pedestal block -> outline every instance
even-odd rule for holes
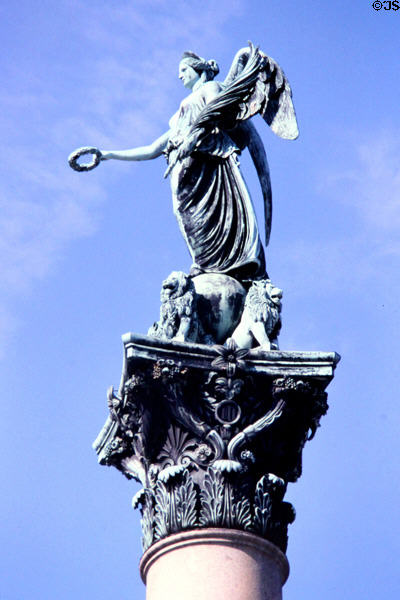
[[[142,578],[147,587],[146,600],[282,600],[282,587],[288,577],[289,567],[286,557],[275,545],[255,535],[242,531],[216,528],[184,532],[170,536],[156,543],[144,554],[140,564],[140,570]]]

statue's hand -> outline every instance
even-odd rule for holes
[[[177,154],[177,161],[182,160],[190,155],[195,148],[196,144],[196,140],[194,138],[188,137],[190,138],[185,139],[181,145],[179,146]]]
[[[170,173],[175,165],[179,162],[190,156],[193,151],[199,146],[203,138],[204,129],[200,129],[194,133],[189,134],[184,140],[178,147],[172,158],[170,159],[168,167],[164,174],[165,179]]]
[[[204,131],[203,129],[196,131],[196,133],[192,133],[187,136],[179,147],[177,157],[178,160],[182,160],[191,154],[200,144],[202,140]]]
[[[108,151],[105,151],[101,150],[101,155],[100,159],[101,161],[106,160],[108,160],[112,158],[112,152]]]

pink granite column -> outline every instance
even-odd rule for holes
[[[211,528],[183,532],[172,535],[152,545],[143,555],[140,565],[141,576],[147,587],[146,600],[280,600],[282,596],[282,587],[288,577],[289,567],[286,557],[276,546],[264,539],[253,534],[237,530]]]

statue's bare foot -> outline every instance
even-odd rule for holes
[[[204,272],[198,265],[194,264],[191,267],[189,274],[189,278],[193,278],[204,273]]]
[[[257,347],[261,350],[267,352],[271,351],[271,346],[270,342],[266,342]]]

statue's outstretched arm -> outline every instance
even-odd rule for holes
[[[169,130],[149,145],[126,150],[116,151],[105,151],[101,150],[101,160],[117,159],[118,160],[136,161],[149,160],[159,157],[166,148],[170,134]]]

